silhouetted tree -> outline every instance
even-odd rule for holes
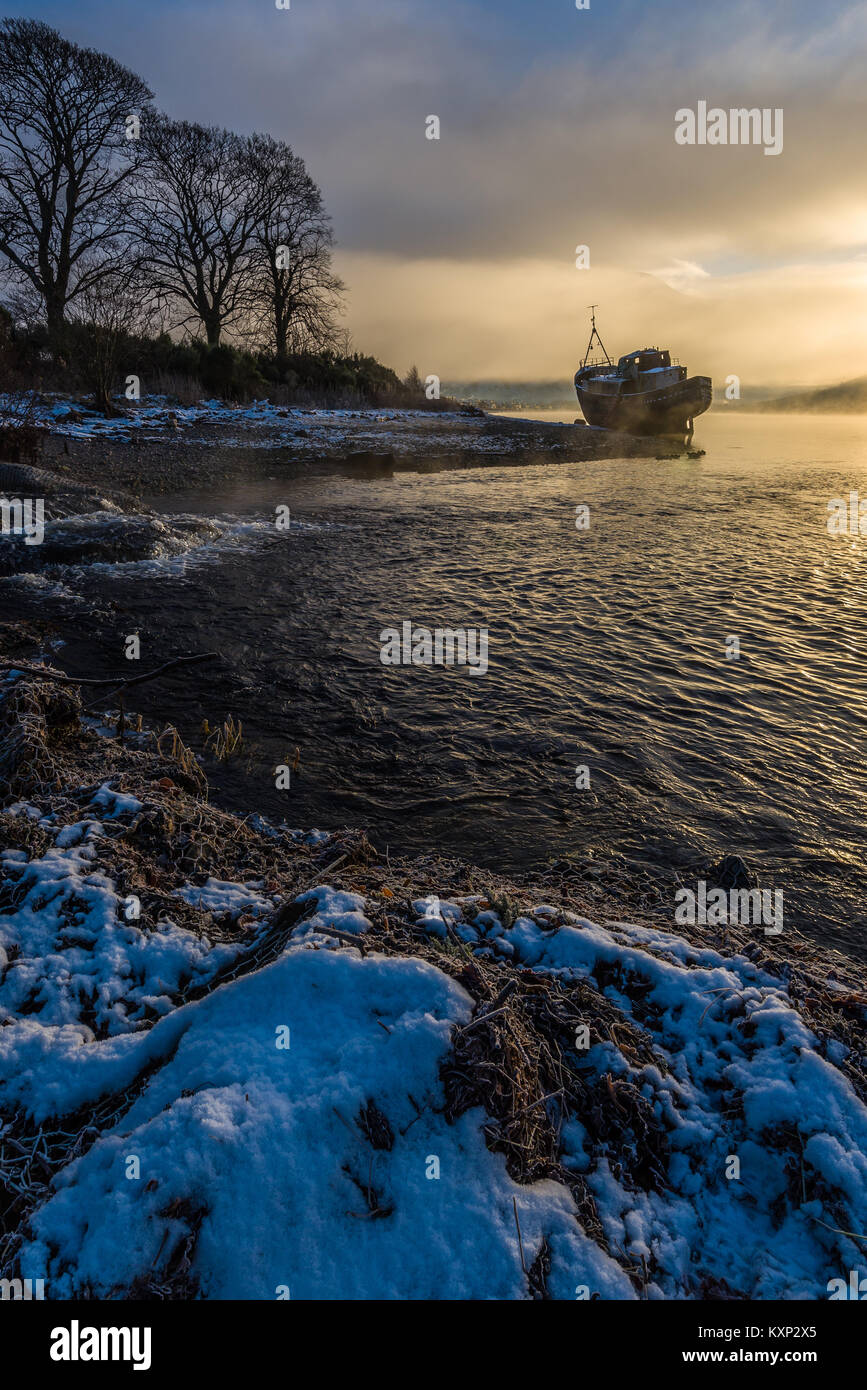
[[[254,135],[248,143],[246,163],[249,182],[259,190],[262,212],[254,234],[254,261],[258,279],[256,295],[262,306],[258,325],[281,362],[289,352],[317,351],[339,346],[339,335],[335,320],[342,307],[343,283],[331,270],[333,233],[320,190],[307,171],[303,160],[285,143],[266,135]]]
[[[242,325],[252,309],[252,258],[254,238],[264,211],[263,190],[249,176],[250,141],[226,130],[152,114],[141,128],[142,157],[136,223],[144,246],[144,263],[150,283],[171,307],[181,309],[176,324],[203,330],[208,344],[216,347],[226,327]]]
[[[51,342],[59,342],[69,305],[88,288],[129,261],[130,249],[126,236],[137,142],[128,138],[127,118],[143,115],[153,95],[139,77],[107,55],[71,43],[47,25],[36,20],[5,19],[0,26],[0,251],[5,256],[7,277],[35,288],[43,303]]]

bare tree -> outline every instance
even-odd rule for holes
[[[263,191],[248,179],[249,141],[229,131],[152,114],[142,129],[143,162],[138,186],[139,206],[136,222],[144,243],[144,264],[151,284],[167,303],[179,311],[176,322],[194,330],[203,329],[208,344],[217,346],[225,329],[242,324],[251,307],[251,262],[254,234],[263,214]]]
[[[46,24],[33,20],[7,19],[0,24],[0,251],[5,255],[7,276],[32,287],[42,296],[51,341],[58,342],[70,303],[130,257],[125,241],[136,141],[128,138],[128,119],[142,116],[153,96],[140,78],[107,55],[71,43]]]
[[[285,143],[264,135],[254,135],[249,142],[247,164],[251,181],[261,190],[262,215],[255,232],[255,266],[258,276],[257,291],[261,306],[260,323],[280,360],[290,351],[318,350],[338,347],[340,337],[334,317],[342,310],[343,283],[331,270],[333,235],[330,219],[324,208],[321,191],[306,170],[303,160]]]
[[[80,331],[76,336],[76,366],[92,392],[95,407],[107,416],[118,415],[112,396],[118,386],[122,360],[127,356],[133,338],[151,335],[159,323],[159,306],[157,300],[143,293],[139,266],[133,263],[127,266],[119,266],[114,272],[88,284],[76,304],[76,317],[80,323]]]

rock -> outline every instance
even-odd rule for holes
[[[726,890],[735,889],[750,889],[756,887],[756,879],[749,866],[739,855],[727,855],[716,864],[709,867],[707,872],[717,886]]]
[[[46,523],[42,544],[27,546],[22,538],[5,536],[0,544],[0,574],[37,571],[54,564],[83,565],[100,562],[115,563],[183,553],[196,543],[210,539],[220,534],[219,528],[206,520],[179,518],[170,524],[157,517],[142,514],[128,515],[118,512],[95,512]]]

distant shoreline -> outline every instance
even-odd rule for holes
[[[466,413],[371,409],[347,410],[287,409],[262,403],[234,407],[212,402],[188,409],[147,402],[117,421],[76,411],[52,414],[40,466],[71,481],[99,489],[119,489],[139,496],[177,491],[273,464],[293,462],[312,469],[349,468],[360,473],[598,459],[629,456],[671,458],[683,452],[674,440],[634,437],[600,431],[581,424],[568,425],[533,419],[510,419],[476,411]]]

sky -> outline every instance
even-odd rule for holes
[[[142,75],[170,115],[288,139],[322,188],[337,236],[336,267],[349,286],[346,323],[355,344],[403,372],[412,364],[445,380],[569,381],[585,346],[591,302],[613,356],[652,342],[666,347],[691,370],[752,385],[823,385],[867,374],[867,182],[865,172],[867,4],[836,0],[591,0],[586,10],[569,0],[298,0],[283,10],[270,0],[42,0],[4,8],[4,13],[44,19],[78,42],[104,49]],[[765,155],[762,145],[678,144],[676,111],[712,108],[754,107],[783,112],[781,154]],[[425,138],[430,115],[440,119],[440,140]],[[578,246],[588,246],[585,269],[575,266]]]

